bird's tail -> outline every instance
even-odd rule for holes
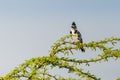
[[[78,43],[79,49],[80,50],[83,52],[85,52],[85,47],[84,49],[83,45],[79,45]]]
[[[85,50],[82,46],[81,51],[84,52],[85,52]]]

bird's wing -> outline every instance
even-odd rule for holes
[[[80,40],[81,43],[83,43],[82,37],[80,32],[77,30],[78,40]]]

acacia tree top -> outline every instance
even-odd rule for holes
[[[58,40],[51,46],[51,50],[49,52],[49,56],[38,57],[34,58],[31,59],[26,61],[14,69],[9,73],[5,75],[6,76],[0,78],[0,80],[84,80],[82,79],[89,80],[100,80],[101,78],[96,77],[96,76],[88,71],[84,71],[84,68],[81,67],[81,65],[86,64],[86,66],[90,66],[90,63],[94,63],[103,61],[104,62],[109,61],[109,58],[111,58],[115,60],[118,59],[120,59],[120,50],[118,49],[116,49],[116,45],[120,40],[120,38],[110,38],[98,41],[99,42],[92,41],[88,43],[81,43],[73,44],[71,41],[71,35],[66,35]],[[97,49],[101,50],[102,53],[93,58],[93,57],[89,59],[84,60],[80,59],[71,58],[70,55],[74,55],[74,51],[76,51],[80,49],[82,45],[85,49],[90,49],[94,51]],[[66,69],[68,74],[70,74],[68,73],[75,75],[72,77],[66,77],[59,75],[51,73],[53,74],[51,74],[49,70],[57,69],[56,68],[56,67],[60,69]],[[113,44],[110,46],[105,46],[109,44]]]

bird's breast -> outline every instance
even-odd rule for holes
[[[71,30],[72,34],[75,34],[75,31],[72,27]]]

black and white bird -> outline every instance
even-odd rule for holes
[[[70,34],[72,34],[72,42],[76,44],[76,43],[81,42],[79,43],[83,43],[82,37],[80,32],[77,30],[77,26],[76,26],[75,22],[73,22],[70,30]],[[81,48],[81,51],[84,52],[85,52],[85,50],[82,46]]]

